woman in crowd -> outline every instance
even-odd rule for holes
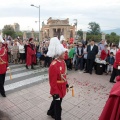
[[[9,63],[13,62],[13,58],[11,52],[13,46],[11,45],[13,45],[11,41],[10,41],[8,45],[8,59]]]
[[[13,47],[12,48],[13,58],[14,64],[18,63],[18,55],[19,47],[18,47],[16,42],[15,42]]]
[[[22,40],[18,43],[20,43],[19,46],[19,51],[20,57],[20,61],[21,65],[23,63],[25,63],[25,50],[24,45]]]

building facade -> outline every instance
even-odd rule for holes
[[[47,22],[46,26],[43,22],[42,27],[40,33],[41,40],[45,40],[44,39],[53,37],[55,35],[59,36],[58,37],[59,39],[61,35],[64,35],[65,39],[69,41],[71,37],[72,38],[75,38],[75,25],[73,25],[73,26],[69,24],[69,19],[68,18],[63,20],[57,19],[53,19],[50,17],[47,21]]]
[[[13,23],[15,24],[11,25],[13,28],[15,32],[19,32],[20,30],[20,25],[17,23]]]

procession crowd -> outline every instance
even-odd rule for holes
[[[89,45],[95,46],[93,45],[95,44],[94,40],[91,42],[83,40],[80,42],[70,44],[69,42],[65,41],[64,37],[61,37],[61,42],[65,48],[69,49],[68,50],[65,54],[65,60],[67,67],[68,70],[72,70],[74,68],[76,72],[78,70],[90,72],[91,75],[92,73],[93,66],[95,66],[95,61],[98,60],[102,61],[106,61],[106,63],[104,67],[104,72],[106,72],[106,75],[113,70],[113,65],[115,58],[116,53],[118,50],[118,45],[110,44],[108,45],[105,40],[101,40],[100,42],[96,44],[94,49],[93,50],[93,51],[90,50]],[[38,64],[40,64],[42,68],[43,67],[49,67],[50,64],[52,60],[53,59],[48,56],[47,57],[47,53],[49,45],[49,40],[43,41],[39,43],[34,41],[31,38],[28,40],[15,39],[14,41],[7,40],[8,46],[8,59],[9,63],[20,64],[25,64],[27,61],[27,57],[29,61],[29,56],[27,56],[27,48],[29,45],[29,43],[34,51],[33,59],[34,57],[33,63],[29,63],[27,64],[26,65],[27,70],[29,65],[31,65],[32,67],[30,68],[34,69],[33,66],[33,65]],[[90,61],[90,65],[89,63]],[[28,51],[29,53],[29,50]],[[90,51],[92,52],[89,52]]]

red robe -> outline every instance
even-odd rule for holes
[[[7,52],[5,48],[3,46],[0,51],[0,74],[5,74],[7,70],[8,64],[7,56]]]
[[[113,66],[116,70],[120,64],[120,48],[117,52],[115,57],[115,61],[113,65]]]
[[[6,49],[7,53],[8,53],[8,44],[6,43],[2,45],[4,46],[3,47]],[[8,54],[7,55],[7,62],[8,60]]]
[[[70,44],[73,44],[74,40],[73,38],[70,38]]]
[[[66,50],[64,60],[67,60],[68,58],[68,52]],[[65,44],[63,44],[63,47],[67,49],[67,45]]]
[[[36,63],[36,50],[34,48],[33,50],[30,44],[28,45],[27,46],[27,54],[26,65],[29,66],[33,64],[34,63]]]
[[[102,49],[101,54],[100,56],[101,60],[105,60],[109,55],[109,49],[107,54],[105,50],[103,50]]]
[[[116,79],[117,81],[116,85],[115,83],[111,91],[108,99],[105,106],[99,119],[100,120],[120,120],[120,77],[119,75]]]
[[[63,76],[66,80],[66,65],[63,59],[63,61],[58,61],[56,58],[51,64],[49,68],[49,77],[50,89],[50,93],[51,95],[58,94],[59,94],[60,98],[63,98],[65,96],[66,92],[66,87],[67,81],[64,81],[62,77],[62,74],[65,74]],[[59,84],[58,82],[59,80]]]

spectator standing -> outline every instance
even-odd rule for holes
[[[115,58],[116,53],[118,50],[116,46],[117,45],[113,45],[110,51],[111,53],[112,51]]]
[[[10,64],[13,60],[11,52],[12,48],[12,44],[13,43],[9,42],[8,47],[8,61]]]
[[[48,55],[47,57],[48,48],[49,44],[47,42],[45,45],[45,49],[43,55],[44,53],[45,61],[44,67],[45,65],[45,67],[49,67],[51,62],[51,59]]]
[[[85,45],[83,52],[84,56],[83,57],[83,67],[85,70],[86,72],[87,70],[87,45]]]
[[[21,65],[23,63],[25,63],[25,48],[22,40],[21,39],[19,46],[19,51],[20,57],[20,61]]]
[[[69,47],[68,57],[69,55],[68,62],[69,60],[68,64],[69,62],[68,66],[68,69],[71,70],[72,70],[72,63],[75,51],[75,48],[74,50],[72,43]]]
[[[110,56],[108,56],[106,60],[107,64],[107,73],[106,73],[107,75],[110,71],[112,74],[113,69],[113,65],[115,60],[113,56],[113,51],[112,53],[111,51]]]
[[[18,47],[16,42],[15,42],[13,47],[12,48],[13,58],[14,64],[18,63],[18,55],[19,47]]]
[[[79,65],[80,66],[80,70],[83,70],[83,46],[81,42],[80,43],[79,41],[78,46],[75,52],[76,52],[76,57],[77,55],[76,59],[76,63],[75,70],[78,70]]]
[[[89,73],[92,74],[92,69],[94,64],[95,58],[98,52],[98,46],[96,46],[94,40],[91,40],[90,45],[87,46],[87,54],[88,52],[87,57],[87,71],[85,71],[85,73]]]

